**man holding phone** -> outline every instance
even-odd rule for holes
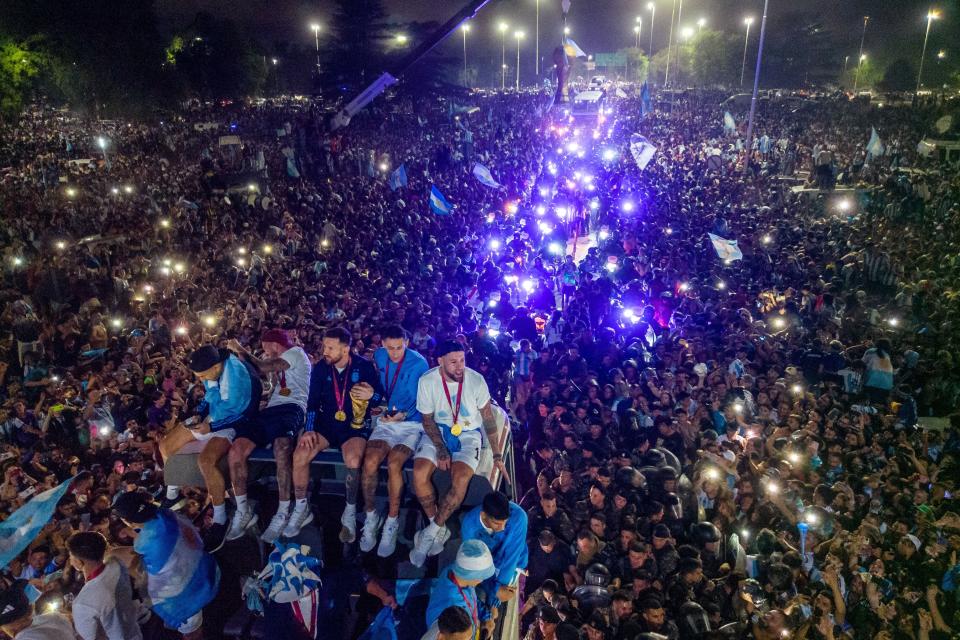
[[[388,557],[394,553],[399,527],[399,515],[401,496],[403,489],[403,467],[415,449],[422,430],[419,413],[416,406],[418,380],[430,367],[422,355],[408,347],[409,342],[405,330],[399,326],[389,326],[382,331],[383,346],[374,353],[373,359],[381,380],[386,405],[377,418],[365,451],[361,479],[366,515],[360,545],[361,551],[370,552],[377,543],[377,535],[381,520],[374,505],[379,469],[385,458],[388,462],[388,484],[389,502],[388,513],[378,551],[379,557]]]

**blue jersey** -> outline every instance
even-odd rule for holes
[[[421,421],[421,415],[416,408],[417,400],[418,382],[421,376],[429,370],[429,366],[425,358],[417,352],[411,349],[406,349],[401,365],[396,364],[390,360],[386,348],[380,347],[374,354],[373,359],[384,390],[384,397],[388,409],[400,411],[406,414],[405,421]],[[397,377],[395,385],[393,379]]]
[[[504,530],[496,533],[489,533],[480,520],[481,506],[475,507],[465,515],[461,527],[461,536],[463,540],[476,539],[484,543],[490,550],[497,573],[479,585],[478,590],[486,594],[486,602],[494,607],[498,605],[497,592],[500,586],[510,585],[516,579],[516,569],[526,569],[528,561],[528,551],[526,543],[528,523],[527,515],[518,504],[510,502],[510,514]]]

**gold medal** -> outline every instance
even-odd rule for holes
[[[460,424],[459,423],[455,423],[451,428],[451,432],[453,436],[458,437],[460,436],[462,432],[462,428]]]
[[[279,395],[284,396],[288,396],[291,394],[291,390],[286,387],[284,387],[279,390]]]
[[[346,421],[347,417],[346,413],[342,410],[338,410],[335,414],[335,416],[334,416],[336,420],[342,422]]]

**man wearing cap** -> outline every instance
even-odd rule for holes
[[[236,340],[229,341],[228,348],[256,368],[259,373],[272,377],[272,392],[266,407],[260,412],[256,421],[247,423],[238,432],[229,453],[230,472],[237,508],[226,536],[227,541],[237,539],[258,519],[247,501],[248,458],[256,447],[272,446],[276,465],[276,474],[279,496],[278,510],[261,536],[265,543],[273,543],[280,535],[288,522],[291,503],[291,442],[305,421],[312,366],[304,349],[293,344],[287,332],[281,329],[270,329],[261,336],[264,358],[257,358],[251,354]]]
[[[305,525],[313,521],[313,514],[308,503],[310,464],[319,453],[329,448],[339,448],[346,468],[345,483],[346,506],[341,518],[340,541],[351,544],[356,538],[356,503],[360,486],[360,468],[369,432],[366,423],[371,404],[379,403],[383,395],[376,369],[371,362],[351,352],[352,336],[346,329],[335,327],[324,332],[322,359],[313,369],[310,381],[306,426],[294,452],[293,480],[295,497],[295,505],[282,535],[286,537],[295,537]]]
[[[205,443],[198,461],[214,509],[213,523],[205,535],[204,546],[207,551],[214,552],[223,546],[227,529],[227,520],[225,503],[226,483],[217,463],[229,452],[238,429],[245,429],[248,422],[255,420],[258,413],[262,387],[257,373],[252,366],[227,350],[222,350],[210,345],[204,345],[192,353],[189,365],[192,372],[202,381],[205,391],[203,405],[208,413],[202,421],[180,424],[171,429],[159,445],[164,461],[194,439]],[[180,488],[168,485],[165,505],[175,501]]]
[[[481,628],[492,630],[494,620],[490,609],[477,596],[476,587],[495,574],[496,570],[489,550],[482,541],[471,539],[465,539],[460,546],[454,563],[441,569],[432,587],[426,613],[427,632],[421,640],[432,640],[438,637],[438,618],[444,610],[452,605],[467,611],[471,619],[472,637],[478,637]]]
[[[17,580],[0,593],[0,631],[13,640],[75,640],[74,630],[69,618],[55,608],[48,607],[49,611],[40,615],[34,615],[34,607],[24,589],[29,585],[25,580]],[[38,606],[42,603],[38,601]]]
[[[479,589],[486,595],[485,601],[491,608],[495,607],[502,601],[507,601],[516,595],[520,572],[527,567],[528,555],[526,540],[528,522],[526,513],[516,504],[500,493],[495,491],[485,496],[481,505],[474,508],[465,515],[461,527],[461,538],[466,539],[476,539],[482,541],[490,550],[497,571],[495,576],[483,583]]]
[[[203,550],[199,534],[194,526],[186,518],[153,503],[150,496],[143,492],[132,492],[120,495],[113,507],[114,513],[132,529],[135,535],[133,552],[141,556],[147,576],[147,589],[152,609],[163,621],[167,627],[178,630],[188,640],[200,640],[202,636],[203,608],[212,601],[218,592],[220,581],[220,570],[212,555]]]
[[[361,551],[370,552],[377,543],[377,535],[381,520],[374,505],[380,465],[386,458],[388,466],[388,511],[377,553],[381,557],[389,557],[394,553],[399,527],[399,512],[404,483],[403,468],[416,447],[422,428],[416,405],[419,378],[430,368],[424,356],[409,348],[406,332],[399,326],[388,326],[381,333],[383,346],[374,353],[373,359],[381,378],[385,405],[378,416],[366,448],[361,479],[366,515],[360,545]]]
[[[536,624],[532,625],[527,633],[524,637],[524,640],[557,640],[557,628],[561,622],[560,615],[554,607],[547,605],[540,608]]]
[[[439,554],[450,535],[445,523],[461,504],[470,481],[479,463],[483,439],[481,426],[492,448],[495,467],[506,477],[495,413],[486,381],[480,373],[466,367],[463,344],[447,340],[438,347],[438,366],[423,375],[418,382],[417,409],[422,414],[424,435],[420,439],[415,455],[414,476],[415,492],[430,522],[427,526],[416,534],[409,561],[416,566],[422,566],[427,557]],[[438,505],[432,482],[433,472],[438,469],[451,472],[451,488]]]

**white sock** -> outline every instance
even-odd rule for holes
[[[441,526],[437,525],[432,518],[429,523],[425,529],[425,532],[429,532],[431,534],[435,534],[441,530]]]
[[[375,518],[377,517],[377,513],[376,510],[366,511],[366,516],[368,519]]]
[[[217,524],[226,524],[227,520],[225,503],[218,505],[214,505],[214,509],[213,522]]]
[[[295,510],[300,511],[304,511],[307,507],[307,501],[306,497],[301,499],[296,499],[295,506]]]
[[[237,511],[246,511],[248,506],[247,495],[237,495],[235,496]]]
[[[278,506],[278,513],[289,513],[290,509],[290,500],[284,501],[279,501]]]
[[[346,514],[356,514],[356,504],[351,504],[347,503],[345,507],[344,512]]]
[[[180,487],[173,485],[168,485],[166,489],[166,498],[170,500],[176,499],[179,495],[180,491]]]
[[[386,524],[391,524],[395,523],[398,519],[398,516],[388,516],[386,520]]]

